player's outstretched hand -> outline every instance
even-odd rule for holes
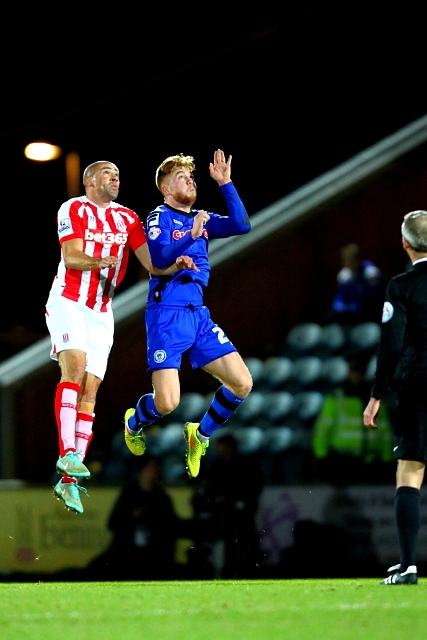
[[[225,184],[231,181],[231,164],[232,156],[230,155],[226,162],[224,152],[219,149],[214,152],[214,162],[209,164],[210,175],[220,186]]]
[[[193,260],[190,256],[184,256],[186,255],[182,256],[179,256],[176,260],[176,265],[178,269],[182,269],[193,270],[199,272],[200,270],[196,265]]]

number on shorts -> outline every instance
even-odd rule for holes
[[[218,339],[221,344],[225,344],[225,343],[229,342],[229,340],[226,335],[225,335],[223,330],[219,327],[214,327],[212,330],[213,332],[218,334]]]

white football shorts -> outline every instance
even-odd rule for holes
[[[58,361],[58,353],[64,350],[78,350],[86,352],[86,371],[103,380],[106,371],[109,355],[114,341],[114,319],[112,309],[105,312],[97,312],[82,304],[77,303],[54,293],[50,293],[46,306],[46,322],[52,344],[50,355],[52,360]]]

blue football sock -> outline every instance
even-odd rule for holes
[[[223,385],[216,392],[210,406],[200,422],[199,430],[204,436],[209,436],[217,429],[221,426],[234,414],[238,407],[245,399],[237,396],[232,393]]]
[[[128,423],[129,428],[133,431],[140,431],[143,427],[153,423],[159,418],[164,417],[157,410],[154,403],[154,394],[145,394],[139,399],[135,408],[135,414],[129,418]]]

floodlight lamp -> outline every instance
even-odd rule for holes
[[[56,159],[60,157],[62,153],[61,147],[44,142],[34,142],[27,145],[24,150],[24,154],[27,159],[33,160],[41,162],[48,161]]]

